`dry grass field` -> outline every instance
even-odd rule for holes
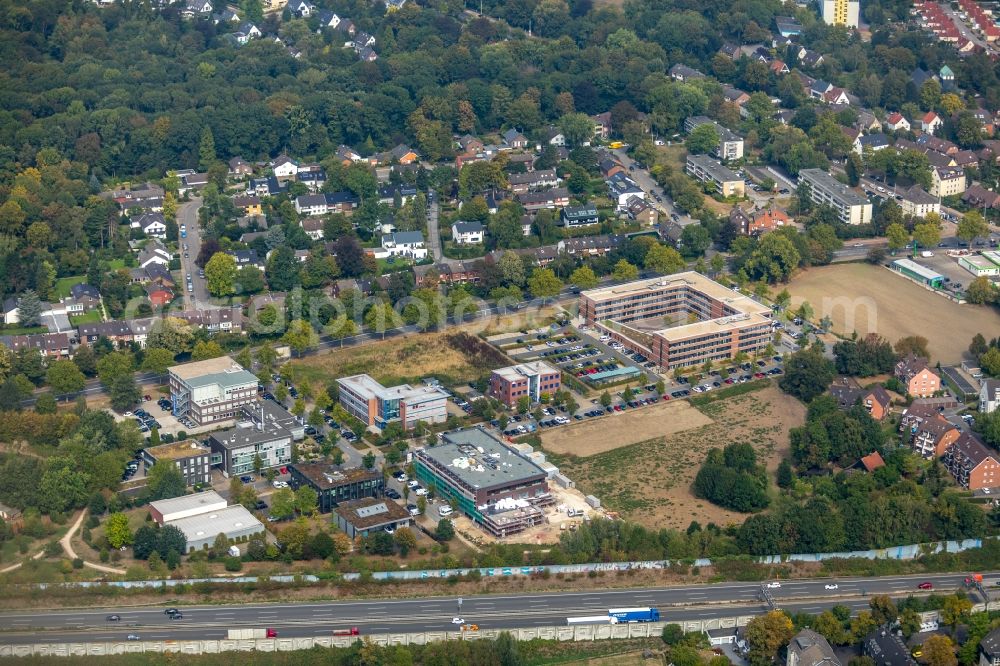
[[[291,369],[292,376],[299,382],[305,381],[321,388],[340,377],[363,373],[369,374],[377,380],[387,385],[401,382],[408,382],[431,376],[458,382],[473,380],[486,372],[479,364],[480,358],[474,358],[450,343],[446,333],[426,333],[394,338],[354,347],[335,349],[303,359],[290,362],[285,367]]]
[[[692,520],[723,525],[742,522],[744,515],[722,509],[692,495],[691,484],[708,450],[737,442],[750,442],[772,475],[781,459],[788,455],[788,430],[805,422],[805,407],[795,399],[782,393],[776,386],[771,385],[759,390],[727,398],[696,408],[708,420],[706,424],[683,430],[664,431],[647,439],[588,457],[558,455],[546,448],[552,459],[583,493],[596,495],[607,509],[619,512],[625,518],[652,528],[669,527],[684,529]],[[633,441],[631,420],[638,416],[638,412],[600,421],[609,424],[604,433],[607,439]]]
[[[982,333],[989,339],[1000,327],[1000,318],[995,309],[971,305],[960,305],[935,294],[884,268],[865,264],[850,263],[812,268],[799,273],[787,287],[794,307],[807,300],[813,308],[816,321],[825,316],[831,317],[834,331],[847,335],[856,330],[860,336],[875,331],[893,342],[908,335],[920,335],[927,338],[932,359],[947,364],[958,363],[975,333]]]
[[[711,424],[712,420],[685,400],[658,403],[654,405],[572,424],[564,427],[547,430],[542,435],[542,442],[546,450],[559,454],[586,457],[606,452],[654,438],[665,436]]]

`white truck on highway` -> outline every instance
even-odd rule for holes
[[[277,633],[275,629],[271,628],[247,628],[243,629],[228,629],[227,638],[231,640],[249,640],[269,638],[273,638],[277,637]]]

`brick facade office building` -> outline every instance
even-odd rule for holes
[[[532,403],[539,403],[542,394],[552,395],[561,389],[561,373],[559,369],[541,361],[537,361],[496,369],[491,373],[490,382],[490,394],[509,407],[515,407],[519,399],[524,396],[528,396]]]
[[[588,325],[609,336],[631,350],[640,353],[662,368],[688,367],[702,364],[706,361],[727,361],[742,353],[750,355],[763,351],[771,341],[773,332],[770,308],[698,273],[690,271],[673,275],[635,281],[612,287],[583,291],[580,296],[580,314]]]

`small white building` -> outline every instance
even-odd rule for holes
[[[485,229],[482,223],[478,221],[457,221],[452,226],[452,238],[455,243],[460,244],[482,244],[484,241]]]
[[[220,511],[228,506],[226,500],[213,490],[162,500],[150,502],[150,515],[157,524],[162,525],[167,522],[173,521],[208,512]]]
[[[281,155],[273,162],[273,171],[276,178],[290,178],[298,174],[298,163],[296,162],[286,155]]]
[[[993,412],[1000,408],[1000,379],[984,379],[982,382],[979,397],[979,413],[988,414]]]
[[[384,258],[389,256],[410,258],[418,261],[426,258],[428,254],[422,233],[418,231],[407,231],[405,232],[396,232],[383,235],[381,241],[381,252],[376,252],[376,258]]]

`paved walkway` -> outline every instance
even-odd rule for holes
[[[72,538],[80,527],[87,514],[87,509],[83,509],[80,513],[76,520],[68,532],[60,539],[60,544],[68,557],[72,560],[78,559],[78,556],[74,550],[71,543]],[[89,562],[84,560],[83,562],[84,566],[90,568],[107,573],[122,575],[126,574],[126,570]]]

